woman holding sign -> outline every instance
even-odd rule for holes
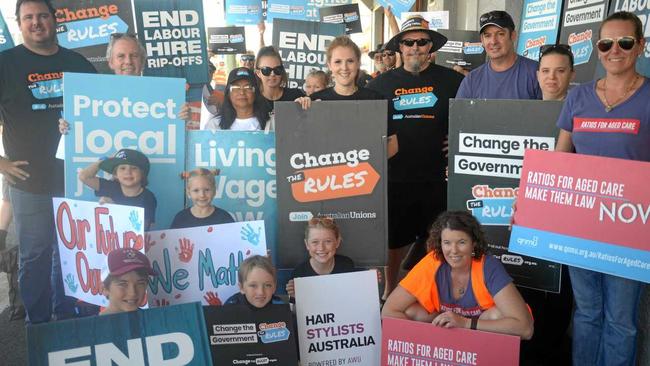
[[[650,82],[636,71],[636,61],[644,52],[645,42],[642,23],[636,15],[628,12],[618,12],[611,15],[602,23],[597,44],[598,56],[606,74],[603,78],[578,86],[570,91],[557,123],[560,130],[556,150],[560,151],[650,162]],[[576,305],[573,320],[573,365],[633,365],[635,357],[637,326],[637,313],[642,286],[640,282],[570,266],[569,271]],[[601,123],[587,124],[583,121],[608,121],[601,128]]]
[[[525,339],[531,339],[533,332],[533,319],[524,301],[501,263],[495,258],[487,253],[487,242],[479,222],[469,212],[463,211],[442,213],[431,226],[428,244],[431,250],[407,275],[387,299],[382,311],[382,316],[429,322],[441,327],[450,328],[467,328],[515,335]]]

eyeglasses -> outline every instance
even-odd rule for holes
[[[250,85],[238,86],[240,85],[230,85],[229,88],[230,93],[240,92],[243,93],[247,93],[254,92],[256,88]]]
[[[539,60],[541,60],[546,54],[551,53],[556,53],[568,56],[572,65],[574,59],[572,50],[570,46],[566,44],[548,44],[540,46],[540,53]]]
[[[276,75],[279,76],[283,75],[285,71],[283,65],[278,65],[280,66],[272,67],[274,68],[270,67],[264,66],[266,67],[256,68],[265,76],[270,76],[272,72]]]
[[[395,52],[391,52],[387,51],[382,54],[382,57],[391,57],[395,56]]]
[[[410,39],[404,39],[399,41],[399,43],[406,46],[407,47],[412,47],[416,43],[418,47],[422,47],[432,42],[432,40],[430,39],[414,39],[416,40]]]
[[[596,45],[599,51],[604,53],[610,51],[615,41],[620,49],[627,51],[632,50],[636,43],[636,38],[629,36],[622,36],[624,37],[619,37],[615,39],[609,38],[603,38],[597,41]]]
[[[239,59],[243,62],[251,62],[255,60],[255,56],[251,55],[244,55]]]

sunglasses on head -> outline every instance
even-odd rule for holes
[[[624,37],[619,37],[615,39],[609,38],[602,38],[598,40],[596,44],[599,51],[604,53],[610,51],[615,41],[620,49],[627,51],[632,50],[636,43],[636,38],[629,36],[622,36]]]
[[[110,35],[111,39],[116,40],[123,38],[127,38],[136,40],[137,39],[135,35],[134,34],[124,33],[113,33]]]
[[[276,75],[279,76],[283,75],[284,71],[284,69],[283,65],[280,65],[272,68],[267,66],[258,68],[259,71],[265,76],[270,76],[272,72]]]
[[[327,217],[315,216],[317,217],[313,217],[307,222],[311,226],[320,225],[318,224],[328,226],[333,224],[334,223],[334,219]]]
[[[255,60],[255,56],[249,55],[245,55],[240,57],[241,61],[246,62],[250,62]]]
[[[548,44],[540,47],[540,52],[539,57],[540,61],[542,57],[551,52],[554,52],[568,56],[573,63],[573,55],[572,50],[570,46],[566,44]]]
[[[403,39],[399,41],[399,43],[408,47],[412,47],[415,43],[417,46],[422,47],[432,42],[431,39]]]

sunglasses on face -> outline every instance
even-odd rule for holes
[[[609,38],[601,38],[596,44],[599,51],[604,53],[610,51],[615,41],[620,49],[627,51],[631,50],[635,46],[636,42],[635,38],[631,36],[622,36],[624,37],[619,37],[615,39]]]
[[[229,88],[230,93],[237,93],[235,92],[247,93],[254,92],[255,90],[254,86],[248,85],[241,86],[237,85],[231,85]]]
[[[255,60],[255,57],[251,55],[246,55],[248,56],[241,56],[241,58],[240,58],[242,62],[251,62]]]
[[[284,69],[283,65],[278,65],[280,66],[272,67],[266,67],[268,66],[258,68],[259,71],[265,76],[270,76],[272,72],[276,75],[279,76],[283,75],[284,71]]]
[[[416,43],[418,47],[422,47],[432,42],[431,39],[404,39],[399,41],[399,43],[406,46],[407,47],[412,47]]]
[[[395,52],[384,52],[382,55],[382,57],[393,57],[395,54]]]

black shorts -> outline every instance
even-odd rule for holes
[[[388,245],[389,249],[397,249],[411,244],[418,238],[426,238],[431,224],[440,213],[446,210],[447,200],[446,182],[438,183],[388,183],[388,233],[389,238]]]

